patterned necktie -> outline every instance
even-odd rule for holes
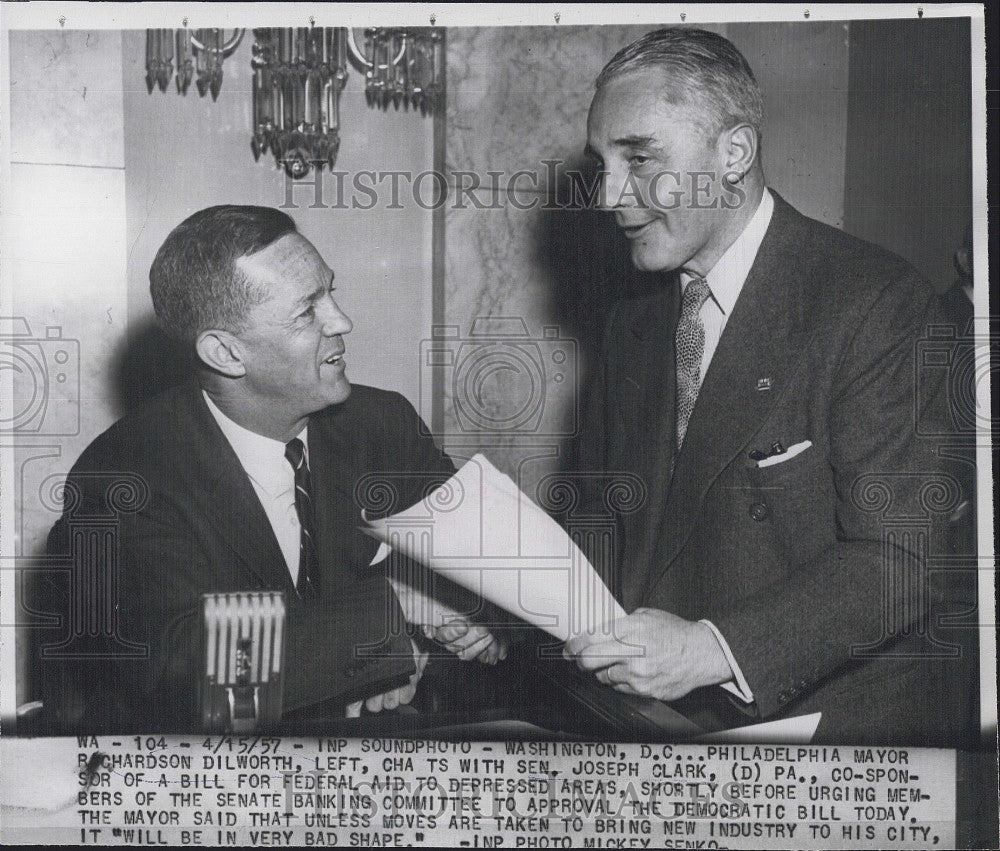
[[[318,563],[314,539],[310,471],[305,457],[304,446],[300,438],[294,438],[285,446],[285,457],[294,469],[295,493],[295,506],[300,525],[300,559],[296,587],[297,594],[304,599],[318,596],[319,590]]]
[[[677,419],[676,443],[678,451],[682,445],[700,387],[700,372],[705,344],[705,330],[699,311],[711,293],[705,278],[692,278],[684,289],[679,320],[675,336],[676,356],[677,399],[676,403]]]

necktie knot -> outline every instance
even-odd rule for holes
[[[294,438],[285,445],[285,457],[297,473],[305,461],[304,444],[298,437]]]
[[[694,277],[689,280],[684,290],[682,302],[682,314],[689,314],[699,311],[711,294],[707,281],[704,277]]]

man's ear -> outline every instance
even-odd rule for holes
[[[756,131],[749,124],[740,124],[730,129],[723,134],[724,149],[723,153],[727,179],[731,182],[736,182],[744,177],[754,165],[758,154],[758,143]]]
[[[214,329],[210,329],[199,333],[195,345],[199,359],[207,366],[213,370],[229,377],[238,378],[245,375],[246,369],[243,359],[243,350],[240,341],[230,332]]]

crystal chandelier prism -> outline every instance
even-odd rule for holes
[[[227,41],[224,30],[216,28],[205,28],[192,31],[185,28],[180,30],[164,29],[146,30],[146,81],[149,94],[156,86],[164,92],[174,74],[174,60],[176,56],[176,85],[178,93],[185,94],[194,78],[200,97],[210,91],[213,101],[217,99],[222,86],[223,74],[223,60],[237,48],[246,30],[236,29]]]

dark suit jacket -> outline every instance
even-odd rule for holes
[[[927,743],[969,728],[970,690],[948,695],[960,682],[953,646],[960,630],[938,629],[931,606],[955,598],[953,576],[927,575],[929,556],[940,555],[938,528],[956,504],[958,484],[937,453],[943,438],[924,439],[921,434],[942,431],[944,369],[921,371],[917,345],[931,323],[942,322],[932,288],[901,258],[800,215],[778,196],[765,239],[710,364],[671,478],[675,424],[674,333],[680,307],[677,279],[652,296],[619,302],[609,318],[601,360],[594,371],[576,461],[580,469],[638,474],[648,489],[644,507],[621,519],[617,558],[608,577],[628,612],[640,606],[664,609],[690,619],[710,619],[725,636],[756,697],[748,712],[758,718],[823,711],[819,740]],[[748,454],[781,441],[786,448],[807,439],[813,446],[790,461],[759,469]],[[693,703],[725,703],[718,687],[693,694]]]
[[[284,704],[287,710],[335,698],[344,703],[377,693],[414,670],[409,639],[399,631],[399,608],[379,569],[368,569],[378,543],[358,530],[363,495],[354,492],[371,473],[390,473],[398,488],[389,510],[399,510],[421,499],[429,476],[441,480],[454,472],[450,460],[437,450],[412,407],[399,394],[355,385],[348,400],[314,415],[307,425],[321,592],[314,602],[298,598],[272,528],[241,464],[207,408],[198,385],[191,382],[169,390],[118,422],[91,444],[70,473],[66,509],[48,538],[51,555],[71,552],[70,531],[85,517],[84,530],[112,516],[118,543],[118,587],[108,589],[115,599],[117,641],[110,641],[115,658],[63,664],[43,660],[38,667],[61,728],[198,730],[197,684],[205,668],[198,651],[200,593],[257,590],[285,590],[288,609]],[[140,510],[113,510],[115,481],[136,481]],[[55,610],[72,623],[74,617],[68,587],[57,588]],[[83,691],[83,705],[64,700],[76,691]],[[124,659],[137,648],[148,658]],[[366,646],[380,654],[374,658],[364,652]]]

